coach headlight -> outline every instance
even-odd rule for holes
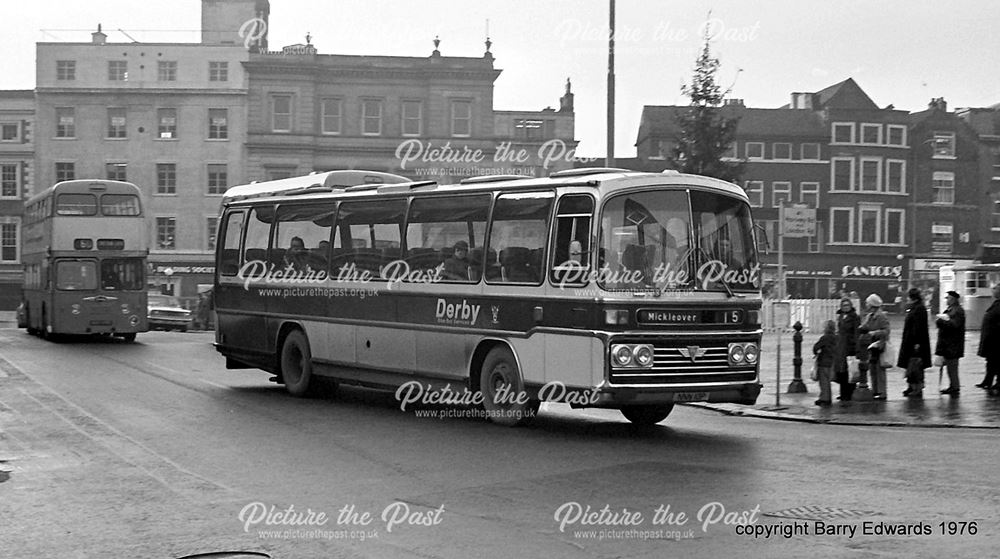
[[[71,307],[71,313],[74,315],[78,315],[81,313],[81,309],[79,304],[73,304]]]
[[[745,361],[749,364],[755,364],[759,357],[759,349],[756,343],[750,343],[745,345],[744,350],[744,357]]]
[[[744,345],[739,343],[730,343],[728,349],[728,360],[731,365],[737,365],[743,362],[745,358],[745,354]]]
[[[654,357],[653,347],[649,345],[636,345],[633,351],[634,360],[637,365],[641,367],[650,367],[653,365]]]
[[[629,345],[619,344],[614,344],[611,351],[614,364],[620,367],[625,367],[631,364],[633,359],[633,353],[631,348]]]

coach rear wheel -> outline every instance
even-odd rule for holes
[[[292,395],[298,397],[304,397],[312,395],[315,384],[312,373],[311,353],[308,340],[304,333],[299,330],[293,330],[286,337],[282,346],[280,359],[281,375],[287,391]]]
[[[137,334],[133,332],[131,333],[120,334],[120,337],[126,342],[134,342],[136,338]]]
[[[674,406],[672,403],[665,405],[653,405],[631,406],[621,408],[620,411],[624,417],[634,424],[647,426],[656,424],[664,420],[671,412]]]
[[[479,386],[483,397],[483,405],[491,422],[506,426],[515,426],[524,424],[536,415],[540,404],[539,400],[528,400],[518,366],[513,354],[505,345],[493,349],[487,354],[481,369]]]

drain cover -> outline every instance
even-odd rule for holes
[[[804,520],[827,520],[857,518],[882,515],[874,511],[866,511],[837,508],[814,506],[803,506],[774,512],[769,512],[763,513],[763,516],[786,518]]]

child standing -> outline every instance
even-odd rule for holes
[[[823,336],[813,346],[813,353],[816,359],[817,379],[820,385],[820,397],[814,403],[819,406],[828,406],[832,405],[831,384],[831,378],[832,368],[837,351],[838,341],[836,335],[836,322],[829,320],[825,323]]]

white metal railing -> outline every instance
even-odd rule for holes
[[[765,299],[761,314],[762,325],[764,329],[789,328],[797,322],[801,322],[804,332],[822,333],[824,323],[828,320],[836,321],[840,303],[840,299],[793,299],[785,300],[790,306],[790,321],[788,325],[780,324],[775,324],[772,309],[772,299]]]

